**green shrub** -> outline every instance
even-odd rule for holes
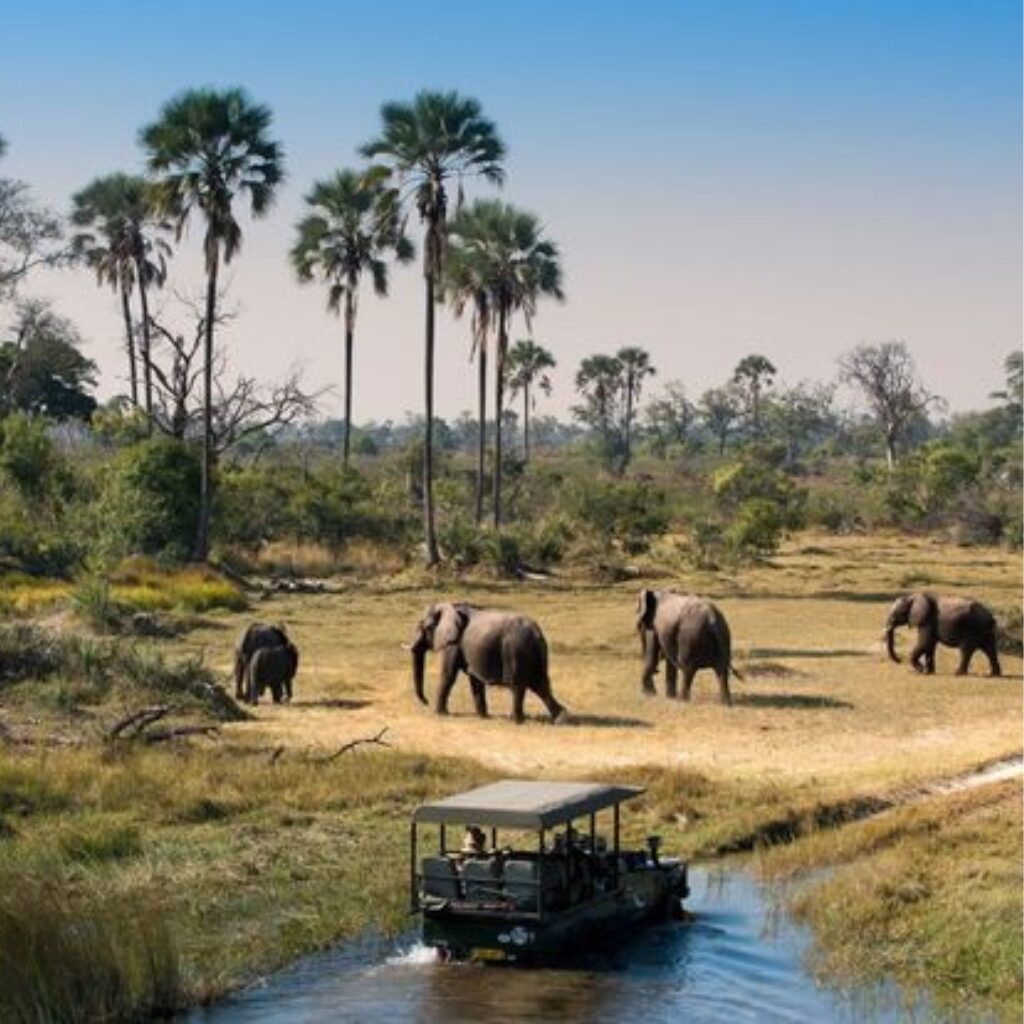
[[[71,600],[73,608],[87,623],[99,632],[115,632],[122,626],[125,615],[125,609],[113,599],[109,581],[100,574],[90,573],[81,578],[71,592]]]
[[[724,540],[731,550],[740,556],[771,554],[777,550],[785,530],[785,522],[777,504],[769,500],[761,498],[750,498],[742,503],[735,518],[726,531]]]
[[[565,488],[561,501],[563,512],[604,545],[617,544],[628,554],[641,553],[649,548],[652,539],[666,532],[670,522],[668,500],[665,491],[648,480],[614,480],[594,477],[573,482]]]

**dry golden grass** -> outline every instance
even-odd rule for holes
[[[734,658],[747,680],[734,682],[735,708],[721,708],[713,675],[699,674],[692,705],[641,696],[639,648],[633,626],[634,584],[614,585],[445,583],[406,589],[354,585],[344,594],[277,597],[244,615],[226,615],[182,641],[184,647],[203,650],[214,667],[228,674],[235,632],[251,617],[286,622],[303,652],[294,705],[259,707],[257,721],[230,727],[238,738],[260,744],[331,748],[389,725],[391,740],[402,750],[472,756],[497,771],[578,776],[642,763],[693,769],[721,779],[743,778],[818,786],[824,795],[895,786],[955,772],[1021,750],[1021,659],[1003,657],[1004,679],[989,679],[983,655],[977,655],[969,679],[953,677],[957,652],[940,649],[938,675],[925,678],[886,660],[881,642],[882,625],[891,595],[912,587],[975,595],[998,609],[1020,602],[1020,558],[995,549],[961,549],[922,539],[801,536],[769,564],[731,575],[696,574],[671,581],[713,596],[728,616],[734,637]],[[572,724],[554,727],[544,721],[540,702],[528,697],[527,710],[536,717],[518,729],[509,719],[510,693],[490,688],[491,720],[475,717],[465,680],[457,685],[449,719],[419,705],[412,693],[408,655],[399,649],[425,604],[445,596],[515,607],[536,617],[549,638],[554,689],[573,714]],[[428,660],[428,693],[436,688],[437,659]]]

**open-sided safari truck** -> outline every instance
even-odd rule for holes
[[[507,962],[549,960],[584,949],[602,936],[681,913],[681,900],[688,895],[687,868],[677,859],[659,857],[659,837],[648,837],[646,850],[620,849],[620,804],[643,793],[643,789],[617,785],[509,780],[491,784],[418,807],[414,813],[411,828],[411,898],[413,911],[423,914],[423,940],[446,958]],[[437,851],[420,858],[419,846],[426,826],[437,826]],[[610,825],[610,838],[598,832],[598,817],[604,812],[605,825]],[[449,845],[452,827],[460,831],[455,848]],[[582,821],[588,827],[578,831],[572,825]]]

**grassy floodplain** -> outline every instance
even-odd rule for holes
[[[954,678],[955,652],[940,650],[938,675],[926,678],[885,660],[880,630],[890,596],[914,587],[973,594],[998,609],[1020,608],[1020,558],[995,549],[961,549],[921,539],[800,535],[768,564],[735,572],[660,577],[641,565],[652,585],[684,585],[714,596],[731,621],[736,663],[747,679],[734,685],[735,708],[719,707],[713,677],[698,676],[693,705],[643,698],[632,607],[638,582],[602,585],[566,577],[530,584],[429,578],[416,571],[384,580],[339,583],[338,592],[274,597],[247,610],[209,612],[181,637],[137,642],[168,661],[197,657],[226,682],[235,634],[252,617],[287,623],[303,655],[292,706],[261,705],[249,720],[222,723],[217,736],[155,746],[97,740],[126,710],[161,696],[117,685],[91,690],[60,682],[0,684],[0,876],[0,968],[12,978],[26,948],[48,949],[68,919],[90,920],[124,941],[63,952],[61,969],[44,983],[52,1005],[76,1005],[75,972],[95,978],[99,956],[111,984],[90,987],[111,1016],[207,999],[318,946],[370,929],[405,929],[406,814],[420,799],[504,775],[631,779],[650,787],[630,821],[636,834],[655,828],[690,858],[757,848],[766,875],[814,879],[796,887],[795,910],[814,928],[825,975],[848,983],[885,976],[928,989],[940,1005],[980,1007],[1010,1019],[1020,1016],[1020,783],[1016,780],[962,794],[935,795],[860,823],[839,824],[912,794],[924,784],[1021,752],[1021,659],[1003,656],[1004,679],[988,679],[979,658],[969,679]],[[457,686],[449,718],[440,718],[414,700],[405,641],[424,604],[446,595],[520,608],[539,619],[551,642],[553,687],[572,713],[570,724],[551,727],[529,699],[527,725],[513,726],[508,693],[492,692],[490,720],[475,718],[466,685]],[[392,748],[362,747],[329,760],[344,744],[385,728]],[[76,628],[68,614],[50,612],[51,626]],[[36,991],[28,978],[5,993]],[[437,663],[429,661],[428,692],[433,690]],[[823,880],[813,868],[836,866]]]

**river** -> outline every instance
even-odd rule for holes
[[[924,1006],[902,1006],[898,991],[889,986],[851,994],[819,986],[806,968],[809,934],[786,916],[775,893],[742,872],[691,869],[692,894],[685,903],[694,920],[645,929],[612,954],[594,955],[567,968],[542,970],[441,964],[411,935],[400,941],[362,941],[309,957],[213,1007],[191,1012],[186,1024],[315,1024],[340,1021],[404,1022],[457,1024],[550,1021],[602,1024],[625,1021],[661,1024],[681,1022],[757,1022],[900,1021],[933,1019]]]

